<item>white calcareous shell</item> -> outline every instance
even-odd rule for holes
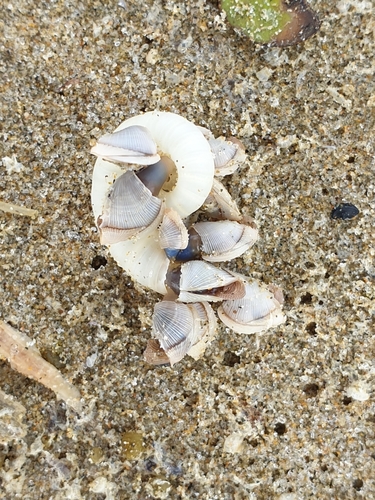
[[[223,221],[205,222],[199,222],[193,225],[194,230],[198,233],[202,241],[202,256],[206,261],[213,262],[224,262],[238,257],[248,250],[258,240],[258,232],[256,228],[248,225],[238,223],[237,221],[221,220]]]
[[[168,191],[162,189],[157,197],[165,200],[166,206],[174,209],[183,218],[191,214],[199,208],[207,197],[212,187],[214,172],[214,164],[210,148],[205,138],[196,126],[182,117],[173,113],[154,111],[128,119],[119,126],[118,131],[130,126],[140,126],[146,128],[157,145],[158,153],[162,156],[170,157],[176,166],[176,181],[174,186]],[[157,243],[159,236],[156,229],[154,233],[110,245],[109,251],[119,265],[137,282],[160,293],[165,294],[166,290],[164,283],[165,275],[169,262],[164,252]],[[117,164],[107,161],[99,157],[94,166],[91,197],[95,220],[102,215],[108,193],[113,181],[123,173],[123,169]]]
[[[224,301],[218,310],[219,316],[223,323],[237,333],[252,334],[268,330],[268,329],[279,325],[285,322],[285,316],[282,311],[282,303],[274,297],[277,295],[282,302],[282,296],[280,290],[273,286],[269,287],[256,281],[246,283],[246,294],[243,298],[235,300]]]
[[[166,274],[169,264],[169,260],[160,246],[158,242],[158,232],[156,229],[150,233],[145,231],[141,238],[135,238],[109,245],[109,249],[110,253],[119,266],[123,268],[133,279],[142,285],[164,295],[167,291],[164,283]],[[107,202],[107,196],[115,180],[123,174],[124,170],[119,165],[98,158],[95,164],[93,173],[91,197],[93,210],[96,222],[100,217]]]
[[[91,149],[91,153],[106,160],[122,164],[124,163],[129,164],[135,163],[139,165],[150,165],[155,163],[161,159],[157,152],[157,146],[150,133],[145,127],[134,125],[117,131],[111,134],[106,134],[100,138],[95,146]]]
[[[178,301],[183,302],[187,302],[210,301],[214,302],[229,299],[243,297],[245,293],[244,282],[240,277],[206,262],[196,260],[187,262],[181,265],[181,273],[179,286],[180,292],[179,291]]]
[[[154,308],[152,335],[159,341],[160,345],[167,355],[172,366],[182,359],[193,347],[203,341],[196,351],[192,351],[194,355],[199,356],[201,350],[203,353],[205,344],[204,338],[211,338],[216,325],[212,323],[213,314],[208,304],[184,304],[171,301],[165,300],[155,305],[155,310]]]
[[[129,170],[117,178],[109,192],[107,198],[103,213],[98,219],[98,225],[101,237],[101,244],[112,244],[128,240],[131,236],[140,235],[142,231],[146,231],[150,232],[155,230],[162,219],[164,210],[164,205],[163,201],[153,195],[144,185],[133,171]]]
[[[165,278],[170,262],[165,253],[160,247],[158,240],[158,232],[155,231],[139,238],[135,238],[111,245],[109,249],[112,256],[117,263],[121,267],[136,281],[140,284],[161,294],[164,295],[168,292],[165,285]]]

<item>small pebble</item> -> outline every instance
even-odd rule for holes
[[[121,442],[123,453],[124,458],[128,460],[133,460],[138,459],[145,449],[145,446],[143,442],[143,434],[136,432],[123,432],[121,438]]]
[[[331,211],[331,218],[334,219],[340,219],[344,220],[353,218],[359,214],[359,210],[355,205],[348,203],[341,203]]]
[[[107,264],[107,260],[104,256],[98,255],[96,255],[93,259],[91,263],[91,267],[96,270],[97,270],[101,267],[103,267]]]

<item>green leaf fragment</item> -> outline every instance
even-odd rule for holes
[[[268,43],[280,33],[291,20],[292,14],[284,10],[280,0],[222,0],[221,6],[226,14],[228,20],[233,27],[243,29],[246,34],[252,38],[255,42],[264,43]]]

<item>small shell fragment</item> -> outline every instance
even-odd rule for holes
[[[244,447],[243,443],[246,436],[246,433],[239,431],[237,432],[233,432],[225,438],[223,448],[224,453],[229,453],[233,454],[240,453],[243,451],[243,447]]]
[[[223,323],[237,333],[252,334],[268,330],[268,329],[279,325],[285,322],[286,318],[282,311],[282,304],[274,296],[278,295],[280,299],[280,289],[277,289],[277,293],[271,291],[269,287],[259,283],[256,281],[246,284],[246,295],[241,299],[225,301],[218,310],[218,314]]]
[[[123,163],[130,164],[135,163],[139,165],[150,165],[155,163],[161,159],[157,152],[157,146],[150,133],[145,127],[137,125],[133,125],[110,134],[106,134],[100,138],[95,146],[91,149],[91,153],[106,160],[122,164]]]
[[[368,400],[370,398],[371,392],[371,387],[369,384],[362,380],[358,380],[350,384],[346,391],[347,396],[350,397],[355,400],[363,402]]]

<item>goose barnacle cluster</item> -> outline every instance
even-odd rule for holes
[[[221,302],[218,314],[225,325],[239,333],[259,333],[286,321],[282,309],[283,298],[281,290],[274,286],[267,286],[218,266],[217,263],[232,260],[247,251],[259,237],[255,223],[242,217],[235,202],[217,177],[233,173],[246,156],[241,142],[235,139],[215,138],[210,131],[196,125],[173,113],[154,111],[130,118],[122,123],[114,133],[104,135],[90,151],[98,157],[94,168],[92,186],[92,205],[102,244],[106,245],[116,262],[138,283],[163,295],[163,300],[154,307],[152,335],[145,352],[145,360],[153,364],[176,363],[188,354],[198,360],[216,333],[216,318],[209,302]]]

